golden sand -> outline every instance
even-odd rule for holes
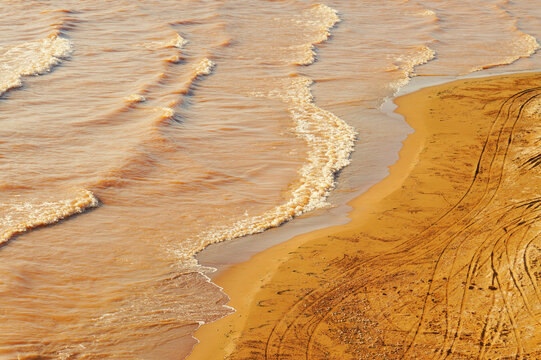
[[[230,303],[238,312],[213,324],[203,326],[195,335],[201,342],[189,359],[463,359],[541,359],[541,221],[541,166],[541,74],[521,74],[460,81],[424,89],[397,99],[398,110],[416,130],[405,142],[398,161],[387,178],[353,201],[350,223],[303,235],[263,252],[223,273],[216,281],[232,299]]]

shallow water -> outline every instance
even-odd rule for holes
[[[541,68],[537,52],[541,11],[528,1],[453,1],[330,1],[317,5],[309,1],[100,1],[2,1],[0,7],[4,20],[0,27],[0,157],[0,298],[0,358],[107,358],[178,359],[188,353],[194,341],[190,335],[198,325],[229,313],[224,296],[192,258],[195,253],[210,243],[262,231],[309,211],[344,202],[353,193],[384,175],[388,164],[395,160],[399,142],[410,129],[404,123],[383,113],[379,107],[415,76],[458,76],[473,72],[522,71]],[[334,193],[334,177],[342,168]]]

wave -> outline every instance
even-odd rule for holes
[[[298,46],[297,49],[292,48],[292,53],[296,55],[296,59],[292,62],[297,65],[311,65],[315,60],[314,45],[321,43],[327,40],[330,35],[330,31],[337,23],[341,21],[336,10],[322,4],[317,4],[307,10],[296,19],[296,21],[304,23],[304,25],[314,31],[314,37],[312,42]]]
[[[166,67],[165,71],[157,75],[158,82],[147,85],[134,94],[124,97],[125,107],[121,107],[118,111],[123,111],[136,105],[147,101],[147,97],[143,94],[151,94],[153,88],[167,80],[170,75],[174,72],[170,67],[174,66],[179,64],[181,60],[187,60],[181,56],[181,51],[189,41],[176,32],[172,38],[164,41],[158,41],[140,45],[151,50],[160,49],[175,48],[177,53],[165,59]],[[215,65],[209,58],[205,57],[194,62],[191,72],[188,79],[181,88],[174,92],[180,95],[187,94],[199,77],[210,75]],[[158,106],[152,107],[153,111],[158,113],[158,120],[153,122],[154,125],[162,125],[164,120],[172,119],[175,115],[174,108],[178,106],[182,102],[182,98],[178,98],[174,101],[170,102],[165,106]]]
[[[431,17],[435,19],[435,20],[439,20],[439,19],[434,11],[429,9],[426,9],[421,12],[421,14],[422,16]]]
[[[9,241],[12,237],[37,227],[56,223],[61,220],[76,214],[81,213],[90,208],[98,206],[98,199],[89,190],[79,190],[73,197],[61,200],[41,202],[25,201],[20,202],[14,201],[8,203],[0,204],[0,245],[4,244]]]
[[[408,84],[413,76],[415,76],[415,68],[420,65],[425,64],[436,57],[435,51],[425,45],[414,48],[410,53],[400,56],[395,59],[395,70],[399,71],[403,74],[402,78],[391,83],[390,87],[396,94],[400,89]]]
[[[510,54],[506,56],[495,62],[490,63],[471,69],[471,72],[474,72],[495,67],[498,66],[509,65],[513,63],[522,58],[527,58],[534,54],[540,47],[539,43],[538,43],[536,38],[519,30],[518,28],[515,28],[516,32],[513,38],[509,43]]]
[[[509,3],[504,2],[493,4],[493,7],[496,14],[502,19],[510,22],[511,26],[509,27],[511,38],[500,43],[499,42],[498,56],[503,55],[490,62],[472,68],[469,72],[474,72],[499,66],[510,65],[522,58],[527,58],[533,56],[540,47],[540,45],[535,37],[522,31],[519,27],[519,19],[510,11],[505,8]]]
[[[174,48],[181,49],[189,42],[179,34],[175,32],[171,38],[164,41],[156,41],[140,44],[140,46],[153,50],[159,49]]]
[[[415,71],[417,67],[427,63],[436,58],[436,51],[430,48],[428,44],[432,44],[437,42],[436,38],[432,38],[423,44],[404,49],[404,53],[393,58],[393,65],[388,67],[385,71],[388,72],[398,72],[400,77],[400,78],[390,82],[387,87],[393,92],[392,96],[396,96],[400,89],[408,85],[412,78],[416,76]],[[428,8],[423,5],[416,13],[416,15],[425,18],[430,19],[430,23],[435,24],[435,31],[442,30],[439,24],[441,20],[433,9]]]
[[[335,115],[317,106],[309,87],[313,82],[309,77],[294,75],[282,82],[281,86],[267,93],[254,92],[251,96],[279,99],[285,103],[294,124],[293,130],[296,136],[304,140],[308,146],[307,161],[299,171],[299,178],[290,192],[288,201],[258,216],[247,217],[223,228],[209,230],[199,235],[197,242],[200,250],[210,243],[214,243],[261,232],[270,228],[278,226],[304,213],[327,206],[326,198],[335,185],[335,174],[350,163],[350,155],[354,148],[356,133],[352,127]],[[326,40],[330,35],[330,29],[340,20],[335,9],[320,4],[309,9],[300,15],[308,31],[312,31],[313,36],[310,43],[293,49],[299,51],[293,55],[293,64],[307,65],[315,61],[313,46]],[[189,257],[193,251],[176,251],[180,257]]]
[[[215,63],[206,57],[201,59],[193,65],[192,71],[190,75],[189,79],[179,91],[176,92],[179,94],[186,94],[193,86],[197,80],[201,77],[210,75],[215,67]],[[179,106],[183,100],[182,96],[170,102],[164,107],[157,107],[152,110],[159,112],[158,120],[152,123],[158,128],[167,123],[163,122],[173,119],[176,115],[175,108]]]
[[[216,64],[207,58],[202,58],[197,64],[194,68],[193,77],[192,76],[192,81],[196,79],[197,77],[211,74],[212,70]]]
[[[175,37],[169,42],[165,44],[165,47],[174,47],[180,49],[181,49],[187,44],[187,40],[183,38],[180,34],[177,33]]]
[[[17,88],[22,86],[22,78],[25,76],[38,75],[49,71],[72,53],[72,46],[70,41],[58,32],[54,32],[45,38],[38,41],[28,42],[5,48],[0,48],[0,95],[11,89]]]
[[[95,190],[100,189],[125,186],[136,172],[139,177],[151,171],[156,165],[155,159],[164,148],[172,145],[170,137],[163,135],[169,125],[183,121],[180,107],[186,100],[186,95],[192,93],[197,82],[206,76],[211,75],[216,65],[212,60],[213,49],[227,46],[228,42],[220,38],[216,45],[205,43],[200,44],[196,41],[197,33],[193,33],[194,29],[175,27],[182,22],[162,22],[163,19],[156,18],[152,19],[161,27],[166,36],[159,34],[149,37],[155,41],[138,42],[135,46],[153,51],[160,51],[160,60],[162,67],[151,80],[142,84],[122,98],[119,106],[112,111],[105,114],[98,120],[93,119],[78,123],[85,126],[109,126],[114,123],[125,123],[128,117],[130,122],[137,118],[138,124],[135,128],[136,133],[127,155],[105,168],[87,188]],[[132,111],[140,114],[131,116]],[[201,55],[199,47],[204,49]],[[189,51],[184,51],[187,46]]]
[[[124,97],[124,99],[128,104],[132,104],[144,102],[146,99],[144,95],[138,94],[134,94]]]
[[[0,96],[8,91],[23,86],[23,77],[42,74],[50,71],[55,66],[59,64],[73,52],[71,41],[62,35],[61,31],[70,27],[68,21],[64,19],[52,25],[54,31],[41,40],[26,42],[11,46],[0,48]],[[0,204],[0,245],[4,244],[16,235],[37,227],[52,224],[75,214],[80,213],[87,209],[98,205],[98,201],[90,191],[80,190],[72,197],[67,199],[37,203],[31,200],[21,202],[13,201]],[[48,12],[61,16],[72,13],[67,10],[56,10]]]
[[[193,61],[187,80],[180,85],[180,87],[173,91],[175,96],[174,100],[164,103],[160,97],[156,97],[153,93],[153,89],[157,84],[151,84],[140,89],[137,93],[124,97],[125,106],[121,107],[119,111],[124,111],[128,108],[146,110],[151,114],[150,120],[146,121],[146,128],[145,137],[141,139],[137,147],[137,150],[120,164],[107,171],[107,175],[103,175],[99,181],[91,185],[90,188],[96,187],[100,188],[121,186],[125,183],[125,179],[130,177],[135,168],[140,176],[142,172],[152,169],[154,161],[148,161],[149,155],[154,147],[153,144],[157,142],[163,145],[170,141],[162,136],[161,130],[172,122],[177,120],[180,116],[176,110],[182,103],[184,99],[183,95],[189,92],[200,78],[211,74],[216,65],[209,57],[204,57]],[[169,78],[174,71],[170,70],[160,74],[158,83],[162,84],[166,81],[173,81],[175,77]],[[113,118],[116,112],[109,116]],[[183,38],[183,45],[187,43]]]

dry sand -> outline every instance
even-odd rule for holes
[[[203,326],[195,335],[202,341],[189,359],[461,359],[541,359],[541,220],[541,74],[521,74],[459,81],[422,90],[397,99],[398,110],[416,130],[405,142],[398,162],[391,167],[389,177],[352,202],[351,222],[300,236],[263,252],[225,272],[215,280],[231,298],[230,305],[237,309],[236,313],[210,325]]]

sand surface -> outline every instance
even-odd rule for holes
[[[390,176],[353,201],[350,223],[302,235],[263,252],[223,273],[215,280],[231,298],[231,304],[238,312],[215,323],[203,326],[195,335],[201,340],[190,359],[541,359],[541,183],[541,74],[522,74],[458,81],[421,90],[397,99],[398,111],[416,131],[406,140],[398,162],[392,166]]]

